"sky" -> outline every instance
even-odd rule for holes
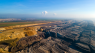
[[[0,18],[7,18],[5,17],[10,18],[73,18],[80,19],[78,18],[87,19],[94,19],[95,17],[95,0],[0,0]]]

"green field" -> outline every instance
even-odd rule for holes
[[[19,25],[30,24],[43,23],[50,22],[54,22],[52,21],[26,21],[22,22],[0,22],[0,27],[10,26]]]

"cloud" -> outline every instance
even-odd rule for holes
[[[41,13],[45,15],[49,12],[45,11],[43,12]]]
[[[57,15],[55,12],[53,15]]]

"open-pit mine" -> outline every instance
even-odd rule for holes
[[[82,20],[59,20],[61,21],[57,20],[59,21],[56,20],[56,21],[44,23],[32,24],[18,25],[12,26],[0,27],[0,53],[95,53],[95,27],[93,22],[92,21]]]

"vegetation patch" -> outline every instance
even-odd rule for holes
[[[16,42],[20,39],[18,38],[14,39],[7,40],[1,41],[0,40],[0,45],[7,45],[11,47],[16,46]]]
[[[2,48],[0,48],[0,53],[11,53],[7,51]]]

